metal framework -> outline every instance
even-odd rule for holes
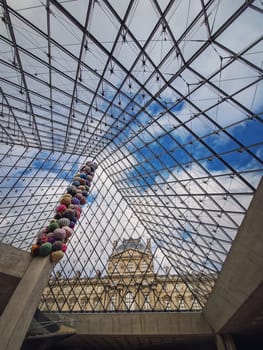
[[[61,195],[82,163],[89,159],[95,159],[99,166],[91,193],[75,237],[71,240],[67,255],[57,267],[63,277],[55,283],[67,304],[67,296],[64,291],[65,281],[70,281],[79,270],[78,277],[92,279],[98,269],[107,276],[107,263],[112,251],[113,242],[139,236],[144,244],[151,238],[155,273],[166,279],[167,273],[183,281],[194,300],[186,309],[202,308],[219,273],[262,175],[262,86],[262,2],[257,0],[236,1],[220,0],[165,0],[119,0],[37,1],[28,8],[26,2],[1,0],[0,47],[0,89],[1,99],[0,128],[1,226],[0,241],[28,250],[38,231],[47,224]],[[77,304],[82,308],[78,295],[74,295],[76,300],[72,308]],[[174,290],[183,298],[185,291],[178,291],[175,283]],[[154,291],[157,300],[164,291]],[[54,279],[50,285],[50,295],[53,295]],[[180,303],[171,310],[181,310]],[[56,309],[63,310],[57,302]]]

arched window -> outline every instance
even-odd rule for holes
[[[97,292],[100,293],[102,293],[103,289],[103,288],[104,287],[99,285],[97,288]]]
[[[110,296],[109,310],[111,311],[116,310],[116,295],[114,294]]]
[[[101,304],[99,298],[94,298],[93,301],[93,305],[94,311],[99,311],[101,306]]]
[[[77,300],[76,301],[76,297],[72,296],[74,297],[70,297],[69,300],[69,304],[71,305],[75,304]]]
[[[64,297],[59,297],[57,300],[57,301],[60,307],[61,306],[63,305],[65,301]]]
[[[84,308],[85,308],[88,303],[88,298],[86,297],[82,297],[81,300],[81,307]]]
[[[46,300],[47,306],[49,310],[51,308],[53,303],[54,303],[54,299],[52,297],[48,297]]]
[[[134,301],[133,294],[130,292],[128,292],[125,297],[125,303],[128,310],[133,310],[134,308]]]
[[[171,301],[169,297],[170,296],[165,296],[163,299],[164,309],[167,310],[171,310]]]

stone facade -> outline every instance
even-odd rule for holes
[[[96,277],[90,278],[81,278],[80,276],[70,279],[64,279],[59,275],[50,281],[51,288],[46,288],[43,294],[41,306],[41,310],[50,311],[76,311],[97,312],[102,311],[106,312],[113,311],[146,311],[201,310],[200,304],[205,300],[196,300],[193,296],[192,292],[196,286],[186,277],[187,283],[177,276],[169,273],[168,268],[166,274],[160,275],[154,271],[153,257],[150,240],[148,240],[147,245],[142,244],[140,239],[129,239],[124,241],[118,246],[116,241],[113,246],[113,251],[108,260],[107,272],[104,277],[98,270]]]

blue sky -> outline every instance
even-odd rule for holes
[[[149,138],[149,142],[143,145],[143,135],[134,138],[127,146],[130,151],[136,150],[137,146],[141,148],[137,151],[133,152],[133,156],[136,160],[137,165],[130,171],[126,174],[130,178],[140,175],[145,178],[148,172],[159,171],[167,167],[171,169],[179,164],[185,164],[189,162],[196,161],[207,158],[201,162],[209,172],[220,171],[224,172],[228,170],[228,165],[232,167],[237,171],[241,170],[245,168],[250,169],[259,168],[263,166],[244,150],[236,151],[241,148],[238,142],[246,147],[262,142],[263,130],[263,124],[255,118],[246,120],[246,116],[243,115],[244,120],[225,130],[230,136],[222,131],[203,137],[204,144],[184,128],[185,127],[178,128],[168,134],[159,130],[153,137],[158,137],[158,142]],[[159,115],[163,112],[163,108],[157,103],[153,102],[147,109],[154,117]],[[185,108],[185,104],[182,102],[172,110],[176,116]],[[262,157],[262,145],[253,147],[253,153]],[[149,186],[152,186],[157,175],[152,174],[152,179],[147,177]],[[146,124],[144,115],[142,113],[138,119],[144,126]],[[198,130],[193,129],[198,138]],[[222,154],[222,162],[220,157],[214,155],[218,155]],[[207,128],[207,133],[210,134],[210,128]],[[255,110],[259,111],[261,109],[257,106]],[[141,184],[145,184],[145,180],[141,180]],[[135,181],[140,185],[140,180]],[[201,131],[205,136],[205,130]],[[195,160],[190,160],[192,156]],[[233,140],[231,136],[238,141]],[[186,149],[190,155],[185,151]]]
[[[51,179],[56,179],[65,181],[65,185],[69,182],[71,182],[74,175],[77,173],[81,163],[80,161],[80,157],[77,156],[65,155],[58,152],[52,154],[50,151],[42,151],[40,155],[33,149],[31,149],[32,153],[29,154],[18,161],[16,168],[12,168],[9,177],[8,186],[12,187],[13,186],[20,188],[26,187],[31,178],[38,177],[41,179],[45,180],[47,177]],[[8,168],[10,167],[8,164]]]

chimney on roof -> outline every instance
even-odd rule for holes
[[[118,242],[116,239],[114,242],[113,240],[112,254],[114,252],[117,246]]]

